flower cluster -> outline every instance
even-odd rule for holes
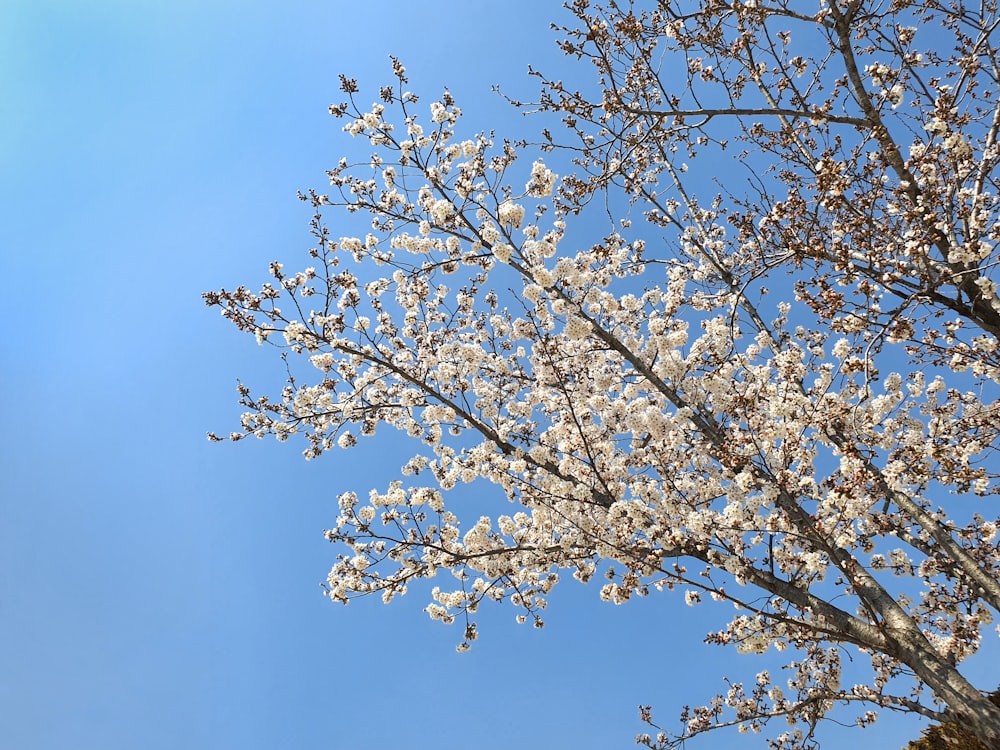
[[[447,91],[427,109],[405,87],[405,69],[393,62],[399,86],[383,89],[381,105],[358,106],[354,81],[342,79],[350,102],[331,108],[351,135],[366,138],[377,152],[356,165],[343,160],[329,172],[331,194],[311,193],[316,243],[305,271],[292,273],[276,262],[261,289],[211,292],[206,300],[258,341],[286,349],[290,369],[302,354],[310,377],[293,376],[278,399],[239,390],[246,411],[234,438],[303,436],[307,459],[351,447],[389,427],[417,445],[398,478],[362,499],[346,491],[326,535],[340,550],[325,585],[332,600],[423,591],[429,618],[464,626],[460,651],[479,637],[474,615],[484,603],[505,603],[539,627],[550,590],[562,580],[603,578],[599,598],[615,603],[676,589],[689,606],[735,605],[737,613],[706,639],[747,654],[782,653],[784,684],[762,671],[751,684],[735,681],[707,705],[686,710],[680,732],[642,740],[659,749],[722,725],[755,732],[776,716],[792,724],[774,746],[805,748],[817,721],[839,704],[862,705],[858,723],[869,724],[880,706],[936,712],[919,697],[924,686],[979,728],[996,718],[959,669],[978,648],[1000,605],[1000,521],[973,500],[998,491],[1000,341],[1000,206],[993,171],[1000,161],[983,43],[957,35],[954,63],[914,84],[924,65],[905,3],[854,17],[837,2],[795,22],[772,6],[746,2],[706,4],[693,16],[663,1],[656,12],[623,13],[613,4],[576,4],[582,27],[562,47],[595,62],[607,87],[596,100],[545,77],[541,108],[560,116],[571,161],[541,146],[562,179],[540,158],[522,162],[527,145],[459,134],[462,114]],[[749,187],[727,172],[705,200],[687,166],[729,159],[736,142],[753,177]],[[323,217],[337,207],[372,219],[367,236],[332,238]],[[516,510],[494,516],[451,498],[492,486]],[[845,648],[872,662],[866,685],[841,685]],[[681,55],[682,84],[661,81],[660,53]],[[911,698],[893,692],[906,676],[915,675]],[[703,108],[706,101],[732,103],[732,111]],[[616,214],[606,227],[596,206]]]

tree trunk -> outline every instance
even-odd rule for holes
[[[956,715],[955,721],[961,728],[973,734],[990,750],[1000,750],[1000,708],[991,701],[988,697],[980,695],[978,699],[971,701],[967,701],[959,707],[951,706]]]
[[[976,736],[988,750],[1000,750],[1000,708],[993,697],[985,695],[975,688],[956,668],[946,661],[928,643],[924,649],[912,642],[902,643],[897,642],[904,653],[902,661],[913,668],[918,677],[930,687],[938,698],[946,704],[948,718],[964,730]]]

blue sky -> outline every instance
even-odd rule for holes
[[[0,9],[0,232],[8,326],[0,350],[0,401],[5,419],[0,467],[0,746],[25,750],[68,748],[228,748],[479,747],[632,747],[639,703],[651,703],[668,726],[681,705],[710,698],[726,671],[750,679],[765,663],[699,644],[702,634],[726,613],[690,610],[663,596],[617,608],[599,603],[596,588],[568,584],[555,592],[544,632],[514,625],[512,610],[484,612],[481,639],[467,656],[455,653],[461,632],[428,621],[419,592],[386,608],[375,600],[334,607],[318,588],[335,553],[321,535],[336,516],[336,493],[384,485],[397,473],[384,442],[306,464],[294,443],[209,444],[205,431],[226,432],[237,424],[236,377],[267,388],[281,379],[274,355],[240,335],[200,302],[201,291],[264,281],[268,261],[304,262],[310,210],[294,193],[324,184],[324,173],[350,144],[326,106],[340,99],[336,74],[346,71],[372,86],[389,81],[388,53],[403,58],[416,91],[452,90],[474,127],[525,132],[525,122],[489,91],[498,82],[517,96],[533,93],[526,65],[561,66],[547,23],[563,14],[558,3],[435,0],[418,6],[388,2],[177,0],[7,0]],[[865,737],[831,730],[829,748],[863,741],[895,748],[917,733],[913,720],[886,724]]]

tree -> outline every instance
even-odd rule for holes
[[[364,499],[345,491],[328,538],[343,547],[327,579],[331,600],[379,593],[386,602],[442,571],[456,578],[431,590],[430,617],[464,624],[463,650],[478,636],[474,615],[482,602],[505,602],[539,625],[547,594],[566,572],[581,581],[604,576],[600,597],[612,603],[674,589],[692,606],[711,599],[736,607],[735,617],[706,639],[745,652],[786,652],[787,685],[764,672],[684,715],[676,733],[657,728],[639,742],[662,749],[722,725],[757,731],[777,716],[771,747],[811,747],[819,720],[852,707],[862,727],[884,708],[960,723],[988,747],[1000,749],[1000,709],[963,675],[962,662],[979,648],[1000,605],[998,520],[981,498],[997,494],[996,452],[1000,428],[997,167],[999,118],[996,3],[825,0],[809,10],[790,0],[615,2],[572,1],[573,25],[559,29],[561,51],[597,76],[574,87],[533,70],[542,91],[532,109],[545,125],[540,143],[499,141],[491,134],[461,135],[459,109],[448,91],[427,107],[406,89],[406,69],[393,58],[395,79],[372,108],[361,104],[357,81],[341,77],[345,101],[330,110],[375,151],[366,163],[341,162],[329,172],[331,192],[302,195],[314,208],[312,266],[294,273],[275,262],[262,289],[208,292],[205,300],[260,342],[276,343],[290,362],[308,359],[310,378],[293,369],[279,399],[256,396],[241,383],[242,425],[230,438],[304,435],[308,459],[393,426],[424,447],[402,469],[413,483],[395,481]],[[471,481],[496,484],[519,512],[461,520],[449,500]],[[366,237],[336,236],[323,218],[337,208],[372,218]],[[843,654],[862,655],[871,668],[860,685],[841,683]]]
[[[917,740],[909,743],[904,750],[984,750],[985,745],[961,725],[955,722],[947,722],[932,725],[924,731],[923,736]],[[1000,706],[1000,690],[991,694],[991,699],[995,705]]]

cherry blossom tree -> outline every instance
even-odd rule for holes
[[[572,0],[573,24],[557,29],[561,51],[581,64],[574,85],[538,72],[539,101],[514,103],[539,118],[538,144],[461,131],[461,111],[449,93],[428,104],[409,91],[404,67],[393,59],[394,80],[370,107],[353,78],[340,78],[345,101],[330,108],[349,134],[370,144],[371,158],[331,168],[329,192],[310,191],[315,242],[303,271],[271,263],[269,283],[204,296],[240,329],[282,350],[290,373],[285,389],[273,399],[240,385],[243,423],[230,437],[304,437],[308,460],[392,428],[412,437],[415,453],[396,480],[364,497],[345,490],[327,537],[341,548],[326,583],[332,601],[377,593],[386,603],[414,587],[429,597],[429,617],[464,628],[463,651],[477,638],[476,612],[483,603],[511,605],[520,620],[541,625],[547,595],[562,578],[600,579],[600,599],[615,603],[672,590],[689,605],[716,606],[722,619],[706,640],[747,653],[782,652],[782,674],[762,672],[659,728],[647,706],[641,744],[663,749],[720,726],[768,732],[772,748],[812,748],[820,720],[835,712],[865,726],[882,710],[913,712],[937,721],[958,721],[989,748],[1000,748],[1000,709],[963,674],[963,662],[991,638],[1000,600],[997,494],[1000,366],[997,278],[1000,59],[994,46],[1000,17],[994,0],[655,1]],[[470,483],[492,483],[512,503],[510,514],[466,516]],[[327,224],[339,209],[371,219],[364,236],[343,236]]]

